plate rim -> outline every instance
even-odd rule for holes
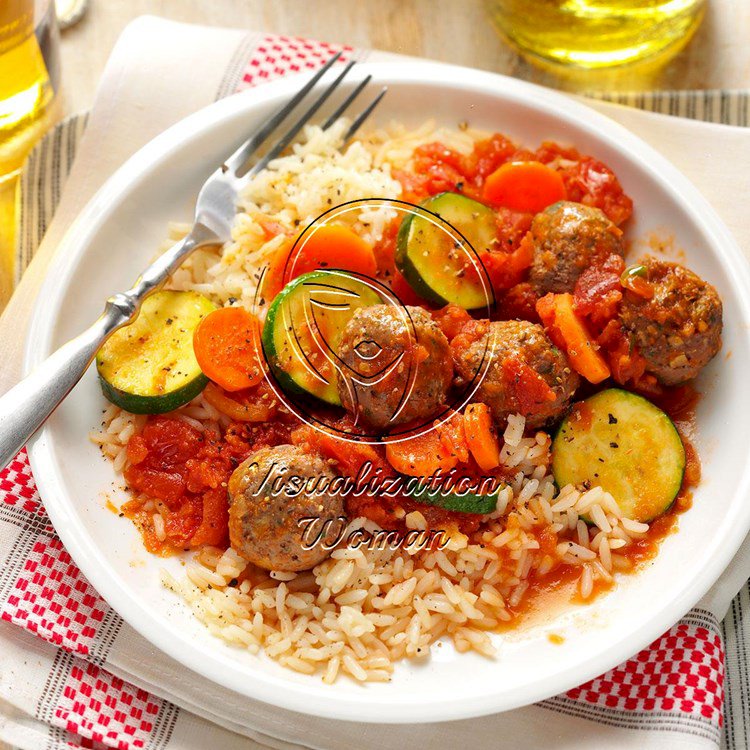
[[[44,426],[27,447],[34,478],[48,514],[67,551],[95,589],[130,626],[162,652],[196,673],[233,692],[288,710],[327,718],[385,723],[418,723],[469,718],[518,708],[558,694],[594,678],[625,661],[664,633],[699,601],[724,572],[750,529],[750,503],[737,524],[727,531],[721,550],[709,566],[634,634],[593,657],[586,658],[577,667],[519,691],[513,698],[491,693],[478,700],[454,697],[419,703],[379,700],[372,694],[367,702],[332,695],[327,699],[311,694],[305,685],[257,672],[250,681],[226,680],[197,650],[180,648],[185,644],[149,613],[137,598],[108,585],[96,561],[97,549],[94,538],[76,526],[60,499],[50,427]],[[629,150],[640,168],[650,171],[658,183],[701,207],[694,220],[705,234],[715,240],[713,252],[721,266],[731,267],[733,285],[750,289],[750,266],[732,234],[697,187],[652,146],[620,124],[575,98],[517,79],[464,67],[429,61],[404,64],[395,62],[364,62],[357,66],[364,72],[373,74],[373,82],[390,81],[401,85],[416,84],[466,88],[503,99],[513,98],[528,106],[540,104],[542,109],[581,129],[595,131],[598,138]],[[294,92],[306,73],[272,81],[210,104],[169,127],[137,151],[107,179],[70,225],[47,269],[34,306],[25,346],[24,369],[26,373],[49,353],[54,322],[49,311],[59,308],[79,257],[93,240],[118,195],[141,179],[146,179],[157,163],[198,133],[210,130],[211,126],[240,111],[251,110],[264,103],[277,102]],[[735,491],[735,497],[750,495],[750,461]],[[739,296],[746,323],[750,320],[750,300]]]

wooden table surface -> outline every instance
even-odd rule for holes
[[[706,19],[689,47],[661,71],[595,75],[586,79],[563,79],[539,70],[524,61],[497,36],[486,15],[483,0],[90,0],[90,8],[80,23],[64,32],[61,41],[63,97],[61,109],[64,115],[88,109],[93,102],[98,80],[117,37],[128,22],[145,13],[194,23],[271,31],[375,48],[486,69],[569,90],[598,89],[739,88],[750,87],[750,0],[710,0]],[[7,230],[13,214],[13,191],[0,186],[0,311],[10,291],[11,240]]]
[[[127,22],[143,14],[153,14],[187,22],[262,30],[370,47],[501,72],[548,85],[575,88],[590,86],[626,88],[750,88],[750,0],[709,0],[707,17],[690,46],[662,71],[649,75],[641,74],[600,77],[589,82],[561,81],[528,65],[496,35],[485,14],[483,0],[90,0],[90,10],[80,24],[65,32],[62,39],[63,75],[67,110],[74,112],[90,106],[99,77],[115,40]]]

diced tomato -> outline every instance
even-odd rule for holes
[[[613,378],[620,384],[632,384],[642,381],[645,372],[646,362],[629,339],[618,320],[612,320],[607,324],[597,340],[601,347],[606,352]]]
[[[155,469],[168,470],[181,465],[195,454],[203,442],[203,435],[188,423],[182,420],[166,417],[157,417],[151,419],[146,425],[141,433],[140,437],[148,452],[147,461],[149,467]]]
[[[413,153],[414,172],[420,176],[422,190],[428,195],[435,195],[444,191],[461,192],[466,180],[466,160],[463,155],[439,142],[435,142],[418,146]]]
[[[530,229],[534,215],[530,213],[519,212],[504,208],[496,209],[498,236],[498,250],[506,252],[516,250],[520,245]]]
[[[486,177],[495,171],[502,165],[513,158],[519,158],[519,152],[515,144],[502,134],[496,133],[486,139],[476,142],[470,160],[471,164],[470,175],[473,179],[475,185],[483,184]]]
[[[133,518],[142,530],[147,548],[154,552],[213,544],[225,543],[227,535],[227,481],[232,471],[250,452],[249,431],[244,431],[242,426],[230,425],[223,440],[211,429],[201,433],[185,421],[170,417],[157,416],[149,418],[141,432],[130,438],[127,450],[131,462],[124,473],[129,486],[143,496],[162,501],[166,507],[163,512],[166,540],[158,539],[153,530],[152,514],[141,510],[143,499],[137,498],[124,506],[125,513]]]
[[[466,323],[472,319],[466,310],[454,304],[450,304],[432,313],[432,317],[450,342],[454,337],[456,337]]]
[[[531,367],[518,357],[510,356],[504,359],[501,364],[506,386],[520,412],[528,416],[538,413],[546,408],[550,402],[555,400],[556,396],[553,390],[541,376]]]
[[[224,547],[228,542],[228,499],[226,489],[219,487],[218,488],[204,492],[202,496],[202,510],[200,524],[190,538],[190,547],[197,548],[204,545]]]
[[[590,267],[583,272],[577,281],[574,293],[574,308],[577,314],[581,315],[600,328],[617,315],[618,307],[622,297],[622,288],[620,279],[624,269],[624,261],[619,255],[613,254],[606,259],[602,265]]]
[[[171,506],[176,505],[184,494],[186,487],[186,480],[181,471],[158,470],[138,465],[125,468],[124,476],[130,487],[139,492],[163,501]]]
[[[618,179],[609,167],[591,156],[582,155],[575,148],[566,148],[551,142],[544,142],[536,152],[535,158],[557,169],[561,174],[565,183],[568,200],[599,208],[618,226],[622,224],[632,215],[633,205],[632,200],[625,193]]]
[[[401,199],[410,203],[418,204],[430,195],[427,188],[427,180],[423,175],[419,175],[407,170],[399,169],[392,169],[392,175],[401,185]]]
[[[496,318],[500,320],[509,320],[518,319],[533,322],[540,322],[536,307],[539,297],[529,282],[522,282],[508,289],[505,293],[500,295],[496,312]]]

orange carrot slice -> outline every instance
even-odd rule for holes
[[[376,260],[371,246],[347,226],[330,224],[321,226],[311,231],[310,235],[302,240],[302,246],[292,263],[288,264],[283,283],[287,283],[298,276],[319,269],[337,269],[357,272],[372,277],[376,272]]]
[[[566,198],[566,189],[561,175],[555,170],[537,161],[519,161],[506,163],[487,177],[483,190],[483,198],[487,203],[520,212],[536,213],[557,202]]]
[[[419,476],[432,477],[440,471],[444,473],[454,468],[459,462],[459,454],[447,446],[445,441],[436,429],[432,428],[423,434],[398,441],[386,441],[386,458],[393,468],[400,473],[412,476]]]
[[[263,379],[262,355],[260,351],[260,332],[258,319],[245,309],[238,307],[227,307],[213,311],[202,320],[194,332],[193,345],[196,358],[201,369],[206,376],[227,391],[238,391],[258,384]]]
[[[483,403],[473,403],[466,407],[464,415],[464,430],[469,449],[478,466],[484,471],[488,471],[497,467],[500,462],[500,448],[489,407]]]
[[[556,294],[549,293],[538,301],[536,306],[537,312],[553,342],[566,351],[573,369],[590,382],[595,384],[601,382],[610,376],[610,370],[606,362],[598,350],[598,346],[589,334],[583,322],[575,312],[573,305],[573,297],[570,293]]]

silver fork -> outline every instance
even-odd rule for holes
[[[103,314],[85,331],[61,347],[0,398],[0,468],[5,467],[79,381],[105,341],[116,331],[134,320],[144,299],[163,285],[189,255],[200,247],[221,244],[229,240],[239,194],[244,185],[287,147],[336,89],[355,64],[350,61],[256,163],[249,166],[250,159],[307,96],[316,84],[341,56],[337,53],[283,106],[213,172],[201,188],[196,205],[194,223],[188,235],[169,249],[147,268],[128,291],[114,295],[107,300]],[[327,129],[346,112],[370,81],[369,74],[353,90],[322,126]],[[376,107],[386,92],[384,87],[355,118],[345,135],[345,140],[350,139]]]

